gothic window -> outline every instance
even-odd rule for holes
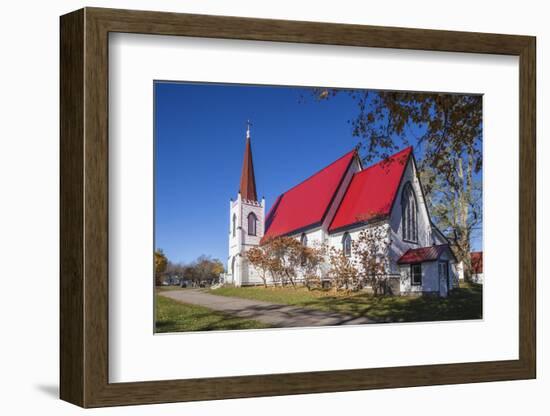
[[[401,201],[402,207],[402,235],[404,240],[414,242],[418,241],[417,209],[417,204],[415,195],[411,184],[409,181],[403,188]]]
[[[252,236],[256,236],[257,234],[256,232],[257,218],[255,214],[251,212],[248,216],[247,218],[248,220],[248,235]]]
[[[232,236],[235,237],[236,235],[236,214],[233,214],[232,221]]]
[[[300,241],[303,246],[307,247],[308,243],[308,241],[307,237],[305,233],[304,232],[301,236]]]
[[[342,241],[343,252],[346,257],[350,257],[351,255],[352,244],[352,240],[350,235],[347,231],[343,236]]]

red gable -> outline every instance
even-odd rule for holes
[[[266,229],[264,239],[288,234],[300,229],[318,224],[320,225],[329,207],[332,200],[353,160],[357,152],[353,150],[296,186],[279,196],[266,217]]]
[[[394,200],[404,171],[412,151],[412,147],[409,147],[355,174],[329,228],[332,231],[358,223],[364,222],[389,215]]]
[[[483,252],[472,252],[470,253],[471,265],[472,273],[476,274],[480,274],[483,273]]]
[[[445,251],[450,250],[449,246],[446,244],[440,245],[411,249],[407,250],[403,256],[398,259],[397,264],[407,264],[424,262],[437,260]]]

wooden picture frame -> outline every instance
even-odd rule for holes
[[[62,16],[60,20],[61,111],[60,130],[61,150],[60,335],[60,395],[62,399],[83,407],[92,407],[329,392],[536,378],[536,199],[535,86],[536,42],[534,37],[322,23],[91,8],[86,8]],[[114,32],[354,46],[510,55],[518,56],[520,69],[519,92],[519,156],[520,170],[519,193],[519,360],[514,360],[297,373],[126,383],[108,383],[108,50],[108,33]]]

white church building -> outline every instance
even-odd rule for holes
[[[446,296],[449,290],[458,284],[455,258],[445,237],[432,222],[418,173],[411,146],[371,166],[364,167],[356,150],[350,151],[300,183],[278,196],[266,216],[264,199],[258,200],[254,172],[250,133],[248,128],[246,139],[239,192],[236,199],[230,201],[229,255],[225,283],[241,286],[263,284],[257,273],[248,262],[245,254],[247,250],[277,236],[294,236],[307,246],[323,245],[342,249],[345,256],[353,256],[352,243],[363,229],[370,227],[380,227],[389,240],[389,275],[392,291],[397,294],[431,293]]]

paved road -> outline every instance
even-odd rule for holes
[[[202,306],[243,318],[253,319],[275,327],[331,326],[338,325],[352,325],[370,323],[375,322],[365,317],[356,317],[330,312],[277,304],[261,301],[244,299],[215,295],[203,292],[198,289],[182,289],[184,290],[162,291],[158,294],[185,303]]]

